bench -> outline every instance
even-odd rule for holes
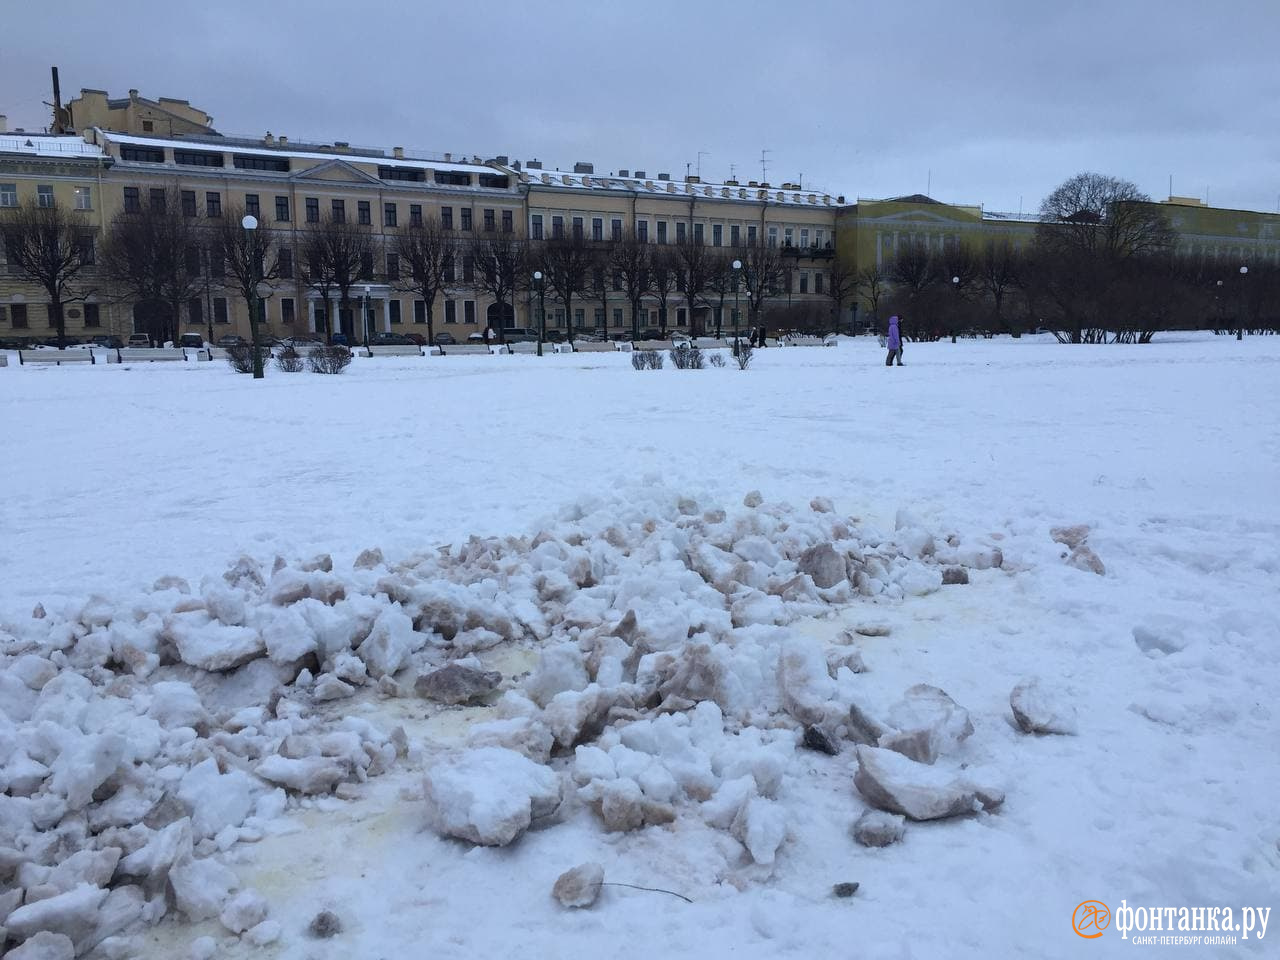
[[[538,343],[534,341],[520,341],[507,344],[510,353],[515,354],[536,354],[538,351]],[[550,352],[548,344],[544,352]]]
[[[181,348],[126,348],[117,349],[117,363],[172,361],[186,361],[185,351]]]
[[[639,351],[654,350],[663,350],[670,349],[672,345],[671,341],[665,340],[640,340],[633,343],[633,350]]]
[[[492,352],[490,346],[485,344],[468,343],[466,344],[446,345],[440,348],[442,355],[488,355]]]
[[[730,341],[724,338],[704,337],[699,337],[694,339],[693,343],[701,350],[714,349],[726,349],[730,347]]]
[[[367,355],[371,357],[384,356],[422,356],[422,349],[416,344],[371,344],[368,348]]]
[[[0,367],[8,367],[8,358],[6,353],[0,353]]]
[[[38,365],[49,364],[58,365],[82,363],[96,364],[92,350],[82,349],[72,349],[70,350],[56,350],[18,351],[19,365]]]
[[[573,346],[576,352],[615,352],[615,348],[613,344],[608,342],[588,341],[576,341]]]

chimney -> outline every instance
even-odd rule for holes
[[[618,171],[618,176],[621,178],[630,178],[630,170],[623,168]]]
[[[517,171],[522,171],[522,166],[521,161],[517,160],[512,163],[512,168]]]
[[[701,183],[700,176],[696,175],[687,175],[685,178],[685,182],[689,184],[696,184]]]
[[[748,186],[754,188],[758,187],[759,185],[758,181],[752,180],[748,182]]]
[[[658,173],[658,181],[670,181],[670,173]]]
[[[725,186],[735,186],[735,187],[739,185],[739,181],[735,179],[730,179],[725,181]]]
[[[341,141],[334,141],[333,148],[336,152],[343,153],[350,153],[350,147],[349,142]]]
[[[278,138],[278,144],[283,147],[288,145],[288,137],[283,135]]]
[[[844,195],[839,195],[837,198],[837,203],[841,204],[845,204],[845,199]]]
[[[494,158],[496,163],[502,166],[510,166],[510,160],[509,156],[505,155],[499,155]]]
[[[140,92],[136,89],[130,89],[128,92],[129,97],[132,101],[138,99],[139,93]]]
[[[265,135],[263,140],[264,144],[270,146],[274,144],[274,137],[269,130]]]
[[[0,115],[0,133],[7,132],[7,117],[4,115]]]
[[[578,174],[593,174],[594,171],[592,163],[584,162],[575,162],[573,173]]]
[[[643,170],[635,170],[634,173],[634,178],[639,180],[643,180],[647,178],[647,173]]]
[[[527,161],[525,165],[527,170],[542,170],[543,166],[542,162],[536,159],[532,159]]]
[[[452,153],[444,153],[444,162],[452,162]]]
[[[393,157],[396,159],[404,159],[404,148],[401,146],[397,146],[393,148]]]

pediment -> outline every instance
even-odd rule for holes
[[[378,184],[382,183],[377,178],[360,170],[350,163],[340,159],[333,159],[309,168],[294,175],[292,179],[303,181],[328,181],[332,182]]]
[[[881,217],[875,218],[876,222],[893,223],[923,223],[952,224],[970,222],[972,218],[949,217],[925,210],[909,210]]]

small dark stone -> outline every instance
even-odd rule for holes
[[[833,756],[837,755],[840,749],[838,742],[819,726],[807,726],[804,731],[802,744],[805,748]]]
[[[942,582],[945,585],[967,584],[970,582],[967,570],[963,567],[948,567],[943,569]]]
[[[333,937],[342,931],[342,925],[337,915],[330,911],[325,910],[318,913],[313,919],[308,929],[309,933],[314,937],[327,939]]]
[[[833,885],[833,895],[838,898],[848,898],[853,896],[859,888],[860,884],[857,882],[844,882]]]

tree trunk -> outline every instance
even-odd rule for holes
[[[256,291],[246,298],[249,311],[250,338],[253,366],[253,379],[264,379],[264,370],[259,346],[258,309]]]
[[[56,290],[51,292],[50,310],[52,314],[56,330],[59,349],[65,349],[66,343],[64,305]]]

